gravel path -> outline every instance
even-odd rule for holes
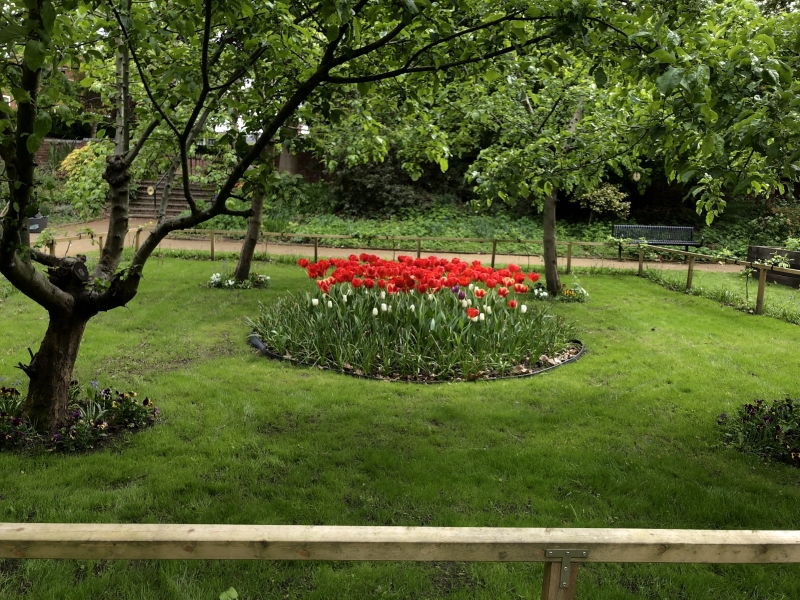
[[[576,267],[589,267],[593,266],[623,269],[637,268],[637,260],[619,260],[613,259],[572,257],[572,265]],[[98,233],[108,231],[108,220],[98,220],[92,222],[73,225],[57,226],[53,228],[58,232],[57,237],[68,237],[76,235],[79,230],[91,229]],[[319,258],[342,257],[363,252],[378,254],[385,258],[392,258],[393,250],[337,248],[327,248],[319,247]],[[89,239],[57,243],[56,254],[60,256],[82,254],[97,250],[97,246]],[[268,253],[305,256],[309,257],[313,256],[313,246],[285,243],[268,243],[267,247]],[[158,247],[163,248],[195,250],[209,250],[209,240],[179,239],[164,239]],[[542,257],[537,255],[498,255],[497,263],[516,262],[524,268],[542,266]],[[697,262],[694,268],[698,270],[716,272],[741,272],[742,266]],[[443,256],[459,258],[466,261],[478,260],[489,263],[491,255],[487,253],[453,253],[437,252]],[[241,241],[219,239],[219,235],[215,242],[216,252],[240,252]],[[646,267],[673,270],[686,270],[686,263],[680,262],[647,261]],[[141,226],[149,227],[155,224],[150,220],[131,219],[130,228]],[[126,240],[126,246],[132,246],[134,242],[134,234],[129,234]],[[566,265],[566,256],[558,258],[561,266]],[[403,250],[393,254],[410,254],[410,250]],[[258,250],[263,251],[266,247],[260,243]]]

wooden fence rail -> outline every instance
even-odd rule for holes
[[[574,598],[579,563],[724,563],[755,564],[800,563],[800,532],[792,531],[629,529],[535,528],[472,528],[266,525],[83,524],[1,523],[0,528],[0,558],[35,559],[155,559],[354,561],[546,562],[541,599],[546,600],[569,600]]]
[[[657,251],[672,252],[672,253],[688,257],[688,268],[686,288],[687,292],[692,289],[694,265],[697,258],[728,264],[735,264],[747,268],[757,269],[759,271],[757,295],[755,313],[759,315],[763,314],[764,301],[766,285],[766,277],[767,271],[772,271],[782,273],[800,275],[800,270],[767,265],[744,260],[721,258],[694,252],[675,250],[657,246],[648,245],[643,247]],[[643,271],[643,253],[640,249],[639,258],[639,274],[641,275]]]

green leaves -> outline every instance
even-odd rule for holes
[[[227,590],[221,593],[218,600],[237,600],[239,597],[237,591],[232,587]]]
[[[4,45],[17,42],[23,40],[27,35],[27,29],[20,25],[14,24],[10,24],[0,29],[0,44]]]
[[[680,84],[684,75],[684,69],[671,67],[666,72],[656,79],[656,88],[665,96],[669,96]]]
[[[675,55],[661,48],[654,51],[649,56],[657,60],[662,63],[673,64],[677,61]]]
[[[608,77],[605,71],[602,67],[598,67],[594,72],[594,77],[595,83],[599,89],[605,87],[608,81]]]
[[[44,62],[46,54],[45,44],[39,40],[29,39],[26,43],[24,51],[24,59],[28,67],[29,68],[34,71],[38,70]]]

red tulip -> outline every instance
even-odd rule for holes
[[[302,258],[297,261],[298,265],[302,268],[306,268],[310,264],[308,259]]]
[[[512,263],[508,265],[508,270],[513,273],[519,272],[522,269],[517,265]]]
[[[477,308],[468,308],[467,310],[467,314],[470,319],[477,318],[480,312]]]
[[[362,280],[357,278],[353,278],[351,282],[352,286],[356,289],[360,288],[363,282]]]
[[[508,303],[509,308],[514,309],[516,308],[518,304],[516,300],[509,300]]]
[[[505,298],[508,295],[509,291],[506,287],[500,287],[498,290],[498,294],[501,298]]]
[[[540,275],[538,273],[534,272],[530,272],[527,276],[530,281],[532,282],[536,282],[540,279]]]
[[[475,291],[475,296],[478,298],[483,298],[487,291],[481,288],[476,288]]]
[[[372,289],[375,283],[373,279],[372,278],[368,278],[364,280],[364,284],[367,289]]]

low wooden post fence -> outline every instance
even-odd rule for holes
[[[573,243],[569,242],[567,246],[567,255],[566,270],[566,274],[570,274],[571,272],[572,254]]]
[[[640,244],[638,254],[638,276],[642,276],[644,267],[644,248]]]
[[[694,252],[683,251],[657,246],[647,246],[652,249],[661,252],[667,252],[684,256],[688,258],[687,292],[691,288],[693,275],[694,264],[695,258],[705,259],[714,262],[739,265],[745,268],[757,269],[759,272],[759,279],[757,297],[755,310],[755,314],[759,315],[763,314],[766,283],[766,274],[768,270],[781,273],[800,275],[800,270],[767,265],[744,260],[721,258]]]
[[[492,528],[252,525],[0,523],[0,558],[33,559],[117,559],[140,560],[156,559],[344,561],[452,561],[475,562],[546,562],[541,600],[573,600],[579,567],[582,563],[662,563],[765,564],[800,563],[800,531],[543,528]]]

